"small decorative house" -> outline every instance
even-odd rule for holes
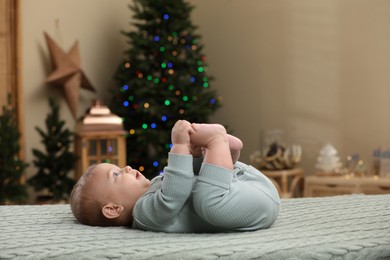
[[[124,168],[126,164],[126,142],[125,137],[126,133],[123,127],[122,118],[112,113],[107,106],[103,105],[102,101],[96,100],[84,116],[76,123],[75,140],[75,152],[78,157],[75,172],[75,177],[76,181],[80,178],[84,171],[92,164],[104,162],[112,163]]]

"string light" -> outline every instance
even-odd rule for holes
[[[134,129],[130,129],[129,132],[130,135],[134,135],[135,134],[135,130]]]
[[[126,92],[124,91],[128,90],[128,86],[126,85],[125,85],[124,86],[120,88],[121,93],[122,92]]]

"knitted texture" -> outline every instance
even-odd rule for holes
[[[278,219],[271,228],[252,232],[205,234],[182,234],[149,232],[120,227],[92,227],[78,224],[72,215],[69,205],[15,206],[0,206],[0,259],[24,258],[41,259],[158,259],[323,259],[390,259],[390,195],[349,195],[336,197],[289,199],[282,200],[282,206]]]

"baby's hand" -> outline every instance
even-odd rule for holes
[[[184,120],[178,120],[172,129],[171,134],[171,138],[172,144],[180,144],[189,145],[190,143],[190,134],[194,132],[194,131],[191,125],[188,121]]]

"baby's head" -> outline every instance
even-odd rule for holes
[[[81,177],[74,187],[70,197],[70,202],[72,211],[77,220],[83,224],[95,226],[122,226],[131,225],[132,221],[132,211],[136,202],[148,189],[150,185],[150,181],[139,172],[128,166],[121,168],[115,165],[107,163],[101,163],[90,166]]]

